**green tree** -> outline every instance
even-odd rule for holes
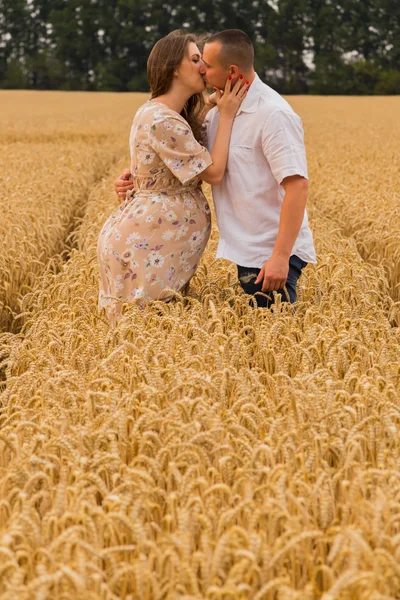
[[[400,70],[390,69],[385,71],[384,71],[379,74],[379,79],[375,87],[374,92],[379,95],[400,95]]]
[[[275,51],[274,62],[276,88],[282,93],[305,93],[307,89],[307,80],[308,68],[304,61],[304,56],[307,49],[307,31],[308,27],[307,12],[307,6],[305,0],[279,0],[276,5],[277,9],[275,13],[269,10],[266,17],[270,22],[270,26],[266,33],[266,39]]]
[[[18,87],[22,83],[24,75],[24,62],[27,45],[27,31],[29,27],[29,21],[30,17],[27,5],[26,0],[0,0],[0,86],[10,85],[11,81],[18,82]]]
[[[69,0],[65,2],[61,0],[52,0],[51,7],[48,14],[48,18],[50,29],[50,44],[55,56],[63,67],[64,77],[63,88],[68,89],[81,89],[86,90],[93,89],[92,82],[95,66],[102,56],[101,47],[98,35],[98,25],[104,13],[100,2],[90,2],[82,0]]]
[[[379,33],[381,40],[381,46],[379,54],[379,63],[386,69],[392,69],[396,71],[400,71],[400,2],[397,0],[375,0],[378,6],[375,22],[375,26]]]
[[[238,28],[246,31],[254,43],[256,68],[265,81],[282,93],[355,94],[382,93],[399,93],[400,37],[400,0],[269,0],[201,0],[193,1],[137,0],[0,0],[0,87],[30,87],[36,89],[130,90],[143,91],[147,89],[146,65],[149,52],[156,41],[174,29],[180,28],[206,34],[229,28]]]
[[[21,63],[21,61],[13,57],[8,61],[6,68],[3,79],[2,86],[5,89],[27,89],[29,82],[28,76],[26,70]]]

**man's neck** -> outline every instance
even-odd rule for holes
[[[251,72],[245,74],[244,72],[243,75],[246,79],[247,82],[248,80],[250,84],[253,82],[256,76],[256,72],[253,70],[251,70]]]

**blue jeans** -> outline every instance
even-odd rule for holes
[[[261,269],[260,268],[244,267],[237,265],[239,281],[244,292],[255,297],[258,307],[264,307],[269,308],[274,302],[274,297],[272,292],[261,292],[263,281],[256,285],[254,283]],[[281,295],[282,302],[287,302],[294,303],[297,298],[296,289],[297,283],[303,269],[308,263],[304,261],[295,255],[291,255],[289,262],[289,271],[286,283],[287,294],[282,288],[276,292]]]

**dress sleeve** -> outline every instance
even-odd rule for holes
[[[277,182],[280,184],[284,178],[293,175],[298,175],[308,178],[306,155],[304,143],[304,134],[301,119],[297,114],[284,110],[277,110],[272,114],[263,130],[262,138],[263,152],[270,166],[273,175]]]
[[[196,140],[190,127],[184,119],[180,119],[171,115],[165,115],[154,120],[151,127],[150,144],[154,150],[165,164],[183,185],[184,184],[202,173],[206,168],[212,164],[212,160],[208,150],[204,147]]]

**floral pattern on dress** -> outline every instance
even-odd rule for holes
[[[187,121],[177,113],[163,104],[149,100],[136,113],[130,133],[131,169],[135,179],[135,194],[128,194],[124,202],[117,207],[104,224],[99,236],[97,248],[100,273],[99,310],[104,307],[111,324],[117,323],[123,303],[142,298],[147,301],[156,299],[169,300],[173,294],[170,290],[181,291],[193,275],[208,241],[211,229],[211,216],[209,206],[200,186],[199,175],[213,162],[206,148],[197,142]]]

